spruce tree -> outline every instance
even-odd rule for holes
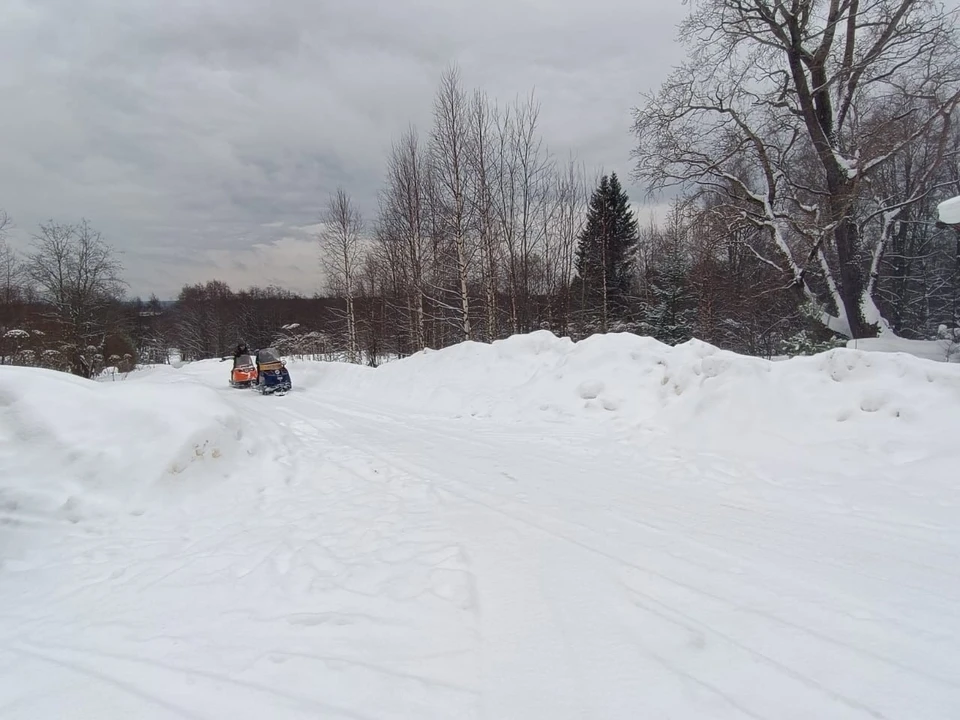
[[[647,280],[652,292],[652,301],[646,305],[643,330],[662,342],[673,345],[687,341],[693,337],[696,320],[696,299],[689,282],[689,267],[683,255],[682,248],[678,245],[670,245],[666,254],[648,274]]]
[[[580,236],[576,254],[577,285],[583,294],[584,310],[595,312],[599,315],[601,332],[606,332],[611,320],[622,318],[625,314],[631,289],[635,248],[638,240],[637,222],[629,205],[629,200],[615,173],[602,177],[597,188],[592,193],[585,226]]]

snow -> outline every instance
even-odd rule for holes
[[[833,148],[833,153],[835,161],[844,172],[848,178],[853,179],[858,175],[857,161],[846,157],[839,152],[836,148]]]
[[[491,344],[469,343],[372,367],[290,360],[293,392],[277,399],[227,387],[227,363],[209,361],[144,369],[116,382],[92,383],[45,371],[0,367],[0,587],[0,717],[7,718],[679,718],[955,718],[960,710],[960,541],[957,432],[960,428],[960,366],[897,353],[842,350],[775,362],[743,357],[694,341],[674,348],[630,335],[597,336],[577,343],[540,332]]]
[[[960,224],[960,196],[955,196],[938,204],[938,210],[939,220],[945,224],[952,225]]]
[[[947,337],[942,337],[936,340],[912,340],[899,337],[890,332],[875,338],[850,339],[847,343],[847,347],[856,350],[886,353],[902,353],[929,360],[943,362],[960,362],[960,339]]]
[[[889,338],[896,336],[887,319],[882,314],[870,292],[865,292],[861,298],[861,308],[863,319],[869,325],[873,325],[877,326],[879,336]],[[850,336],[848,332],[847,337]]]
[[[40,527],[58,522],[75,523],[90,515],[112,515],[120,508],[134,508],[168,485],[198,478],[204,483],[236,472],[237,441],[242,435],[240,415],[213,390],[190,383],[157,385],[138,383],[119,388],[43,369],[3,366],[0,375],[0,517]]]

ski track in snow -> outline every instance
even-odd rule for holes
[[[745,458],[712,454],[656,437],[629,437],[587,425],[516,424],[402,414],[341,397],[319,399],[304,391],[273,399],[225,389],[222,396],[241,410],[254,443],[244,474],[194,490],[183,502],[155,504],[100,528],[73,526],[40,536],[26,555],[0,570],[0,718],[403,718],[566,719],[581,718],[932,719],[960,717],[960,578],[957,528],[925,524],[881,501],[897,495],[904,475],[871,468],[878,500],[848,503],[842,477],[821,478],[816,463],[780,466],[775,475]]]

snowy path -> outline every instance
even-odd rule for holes
[[[190,492],[93,531],[76,527],[46,535],[26,557],[0,570],[0,718],[518,718],[609,718],[930,719],[960,717],[960,535],[953,501],[910,491],[910,468],[848,468],[827,476],[814,458],[783,463],[711,454],[654,437],[624,437],[588,426],[432,419],[341,398],[318,401],[305,392],[272,399],[225,389],[261,442],[245,476]]]

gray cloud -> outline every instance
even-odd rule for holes
[[[0,138],[0,204],[18,224],[13,240],[23,246],[42,220],[74,221],[85,216],[120,251],[133,294],[172,296],[183,283],[218,278],[237,286],[274,283],[308,293],[320,289],[316,252],[305,226],[315,222],[328,194],[341,183],[372,216],[390,143],[412,122],[427,131],[436,83],[447,64],[458,62],[465,83],[505,102],[536,89],[545,143],[561,157],[572,150],[588,165],[629,174],[630,112],[639,91],[656,86],[680,57],[673,36],[684,7],[656,0],[492,0],[482,3],[448,0],[208,0],[202,4],[183,0],[7,0],[0,9]]]

